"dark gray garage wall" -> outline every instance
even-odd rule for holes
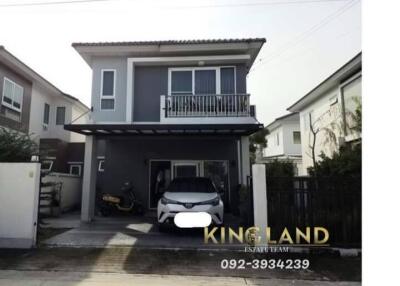
[[[168,66],[136,66],[134,74],[134,121],[141,121],[160,122],[160,96],[168,94]],[[247,71],[245,65],[236,65],[236,88],[238,94],[246,93],[246,77]]]
[[[107,140],[106,157],[106,169],[103,175],[103,186],[100,186],[103,192],[119,193],[120,188],[125,181],[131,181],[139,198],[142,200],[146,207],[148,206],[149,182],[149,169],[150,165],[149,160],[154,159],[179,160],[229,160],[229,172],[230,178],[231,200],[232,206],[237,206],[237,202],[238,198],[236,192],[238,181],[237,142],[235,138],[228,138],[186,137],[171,136],[167,137],[135,137],[135,139],[117,138],[111,138]]]

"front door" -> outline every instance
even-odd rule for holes
[[[201,162],[197,161],[173,161],[172,164],[172,170],[173,170],[172,174],[172,178],[187,177],[196,177],[201,176]]]

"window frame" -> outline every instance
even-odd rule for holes
[[[70,164],[69,167],[69,174],[75,176],[80,177],[82,174],[82,165],[80,164]],[[77,175],[72,173],[72,168],[75,168],[73,167],[78,167],[79,171],[79,174]]]
[[[236,70],[236,66],[232,65],[227,65],[229,66],[213,66],[191,67],[172,67],[168,68],[168,96],[174,96],[172,93],[172,72],[177,71],[191,71],[192,73],[192,91],[190,95],[196,95],[195,92],[195,71],[198,70],[215,70],[216,82],[216,95],[223,95],[225,94],[221,94],[221,69],[226,68],[233,68],[234,72],[234,94],[237,94],[237,85]],[[188,95],[186,94],[181,94],[184,95]]]
[[[301,143],[301,131],[292,131],[292,141],[294,145],[300,145]],[[295,138],[295,133],[298,133],[299,135],[299,142],[296,143]]]
[[[46,103],[48,102],[44,102],[43,111],[43,117],[42,121],[43,125],[47,127],[50,124],[50,104]],[[49,107],[48,110],[48,121],[46,124],[45,120],[46,106],[48,106]]]
[[[61,125],[65,125],[66,117],[66,107],[64,106],[56,106],[56,113],[55,124],[59,126]],[[58,112],[59,108],[63,108],[64,110],[64,119],[62,124],[59,124],[58,121]]]
[[[115,69],[110,69],[106,68],[108,69],[101,69],[101,76],[100,95],[100,111],[115,111],[116,101],[116,86],[117,74],[117,70]],[[103,95],[103,88],[104,88],[103,84],[104,72],[113,72],[113,95]],[[102,106],[102,100],[105,99],[113,99],[114,101],[113,109],[103,109]]]
[[[20,85],[10,79],[6,77],[4,77],[3,83],[2,100],[1,104],[6,107],[11,109],[17,112],[22,113],[23,102],[24,90],[23,86]],[[13,85],[13,87],[12,102],[11,104],[4,101],[5,89],[5,85],[6,81],[7,81]],[[22,107],[18,108],[13,105],[14,101],[14,95],[15,97],[14,90],[15,92],[15,87],[18,87],[22,89],[22,96],[20,106]]]
[[[339,85],[339,92],[340,106],[340,110],[344,127],[344,131],[345,137],[352,136],[351,132],[348,131],[346,119],[346,109],[344,96],[344,92],[343,92],[345,88],[354,82],[360,79],[361,81],[361,89],[362,91],[362,73],[358,72],[343,82]],[[361,91],[361,96],[362,96],[362,92]]]

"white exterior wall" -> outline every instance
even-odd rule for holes
[[[73,118],[77,118],[81,114],[85,112],[85,110],[77,106],[73,101],[68,99],[65,97],[58,94],[51,94],[35,83],[32,85],[32,93],[29,128],[29,133],[32,134],[32,138],[38,142],[40,138],[45,138],[60,139],[67,142],[84,142],[84,135],[74,134],[65,130],[63,125],[56,125],[56,110],[57,106],[64,107],[66,108],[65,117],[65,123],[69,123]],[[50,105],[49,123],[45,131],[43,121],[44,113],[44,104],[46,103]],[[83,120],[87,120],[87,117],[80,119]],[[82,121],[78,123],[86,123]]]
[[[293,140],[293,132],[298,131],[296,132],[300,132],[300,126],[299,122],[285,122],[282,127],[283,133],[283,141],[284,155],[287,156],[301,156],[302,152],[301,149],[301,144],[295,144]]]
[[[313,166],[311,149],[313,137],[310,131],[309,121],[308,120],[309,114],[311,111],[315,128],[328,128],[334,132],[338,138],[343,136],[342,128],[339,126],[342,121],[340,104],[341,104],[339,93],[339,87],[336,87],[327,92],[316,101],[300,112],[300,119],[302,159],[303,159],[302,170],[300,171],[300,175],[307,175],[307,168]],[[321,152],[324,152],[327,156],[331,156],[333,152],[338,150],[338,142],[332,142],[328,140],[326,131],[322,130],[317,134],[315,148],[315,152],[317,160],[320,159]],[[336,96],[338,98],[337,102],[331,105],[330,99]],[[318,122],[315,121],[319,118]]]
[[[267,135],[267,142],[268,146],[264,149],[264,157],[267,157],[280,156],[284,154],[283,139],[283,130],[282,126],[279,126],[279,127],[275,129],[270,131],[270,134]],[[277,143],[277,136],[279,136],[279,146]]]
[[[29,248],[35,246],[36,242],[37,215],[38,209],[40,170],[40,163],[0,163],[0,248]]]

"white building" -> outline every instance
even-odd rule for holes
[[[303,166],[300,175],[307,175],[307,168],[313,166],[312,153],[313,145],[314,147],[316,160],[320,159],[321,152],[330,157],[338,149],[341,144],[354,141],[359,139],[361,135],[352,130],[354,123],[352,115],[361,101],[362,58],[361,53],[359,53],[325,80],[299,100],[287,109],[292,112],[298,112],[300,116],[301,143]],[[314,143],[314,136],[311,127],[316,134]]]
[[[267,146],[263,151],[261,162],[268,162],[275,160],[292,161],[295,165],[295,174],[298,174],[298,171],[302,169],[302,164],[301,139],[299,117],[299,113],[291,113],[276,119],[266,127],[270,133],[266,136]]]
[[[85,136],[64,129],[64,124],[89,122],[90,109],[76,98],[64,93],[0,45],[0,127],[11,129],[27,134],[38,143],[42,154],[46,154],[46,168],[42,165],[42,169],[48,169],[52,171],[67,172],[73,171],[78,175],[82,175],[73,170],[82,170]]]

